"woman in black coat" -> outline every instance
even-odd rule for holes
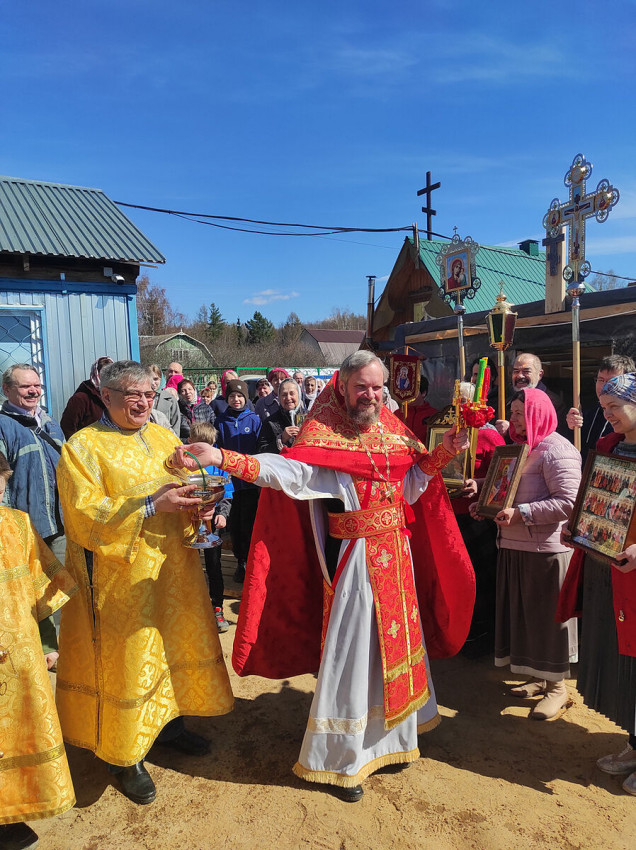
[[[262,426],[257,444],[257,453],[280,453],[284,446],[291,446],[300,429],[306,411],[299,397],[299,386],[293,379],[285,379],[279,386],[278,393],[280,409],[266,420]]]
[[[100,420],[105,409],[105,405],[101,399],[99,375],[102,367],[114,361],[108,356],[102,356],[92,364],[89,379],[81,382],[74,394],[70,397],[60,420],[60,425],[67,440],[79,430]]]

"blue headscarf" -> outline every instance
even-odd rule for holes
[[[610,379],[602,388],[601,395],[611,395],[627,401],[636,404],[636,373],[624,373],[626,374],[616,376]]]

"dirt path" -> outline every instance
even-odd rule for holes
[[[291,771],[299,750],[315,680],[309,675],[282,682],[257,678],[239,679],[231,672],[237,709],[225,718],[190,720],[192,728],[214,739],[213,755],[203,759],[193,759],[152,751],[147,764],[159,790],[156,803],[146,807],[133,806],[110,782],[105,767],[88,752],[68,748],[78,799],[78,807],[59,818],[33,824],[41,836],[40,850],[295,850],[357,850],[361,848],[517,850],[528,848],[570,848],[632,850],[636,847],[636,799],[623,793],[619,781],[600,773],[593,764],[598,756],[622,749],[626,736],[607,720],[587,710],[570,682],[574,703],[562,718],[543,724],[526,719],[531,701],[519,702],[507,696],[503,674],[493,668],[490,660],[471,661],[462,656],[433,665],[433,676],[444,720],[436,730],[420,738],[422,758],[402,774],[377,774],[365,782],[365,796],[359,804],[348,804],[296,778]],[[236,600],[225,607],[233,628],[221,637],[228,667],[238,607]]]

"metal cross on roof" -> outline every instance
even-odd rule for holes
[[[432,242],[432,216],[436,215],[436,210],[431,208],[431,192],[441,187],[441,182],[437,182],[431,185],[431,172],[427,170],[426,179],[426,186],[417,192],[418,197],[424,194],[426,195],[427,203],[426,207],[422,207],[422,212],[426,213],[427,219],[427,240]]]
[[[562,233],[555,237],[549,236],[542,240],[542,245],[548,248],[547,255],[547,260],[549,264],[549,274],[552,276],[556,275],[559,264],[561,260],[561,256],[559,246],[565,239],[564,233]]]
[[[599,222],[604,222],[620,197],[618,190],[611,185],[608,180],[600,180],[595,191],[586,195],[586,180],[591,176],[593,165],[586,160],[584,155],[579,153],[574,158],[564,178],[564,183],[570,190],[569,199],[561,203],[557,197],[553,199],[543,220],[543,224],[551,239],[557,240],[562,226],[568,226],[568,263],[563,272],[564,281],[581,283],[591,271],[591,267],[585,258],[585,237],[586,219],[594,215]],[[552,250],[552,244],[546,240],[543,244],[549,244]]]

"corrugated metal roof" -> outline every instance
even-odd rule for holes
[[[115,261],[165,263],[165,258],[154,245],[100,189],[67,185],[0,176],[0,251],[23,254],[72,257]]]
[[[462,300],[468,314],[492,309],[499,291],[499,282],[503,281],[505,294],[509,303],[518,304],[542,300],[545,296],[545,253],[541,252],[536,256],[531,256],[522,250],[513,248],[481,245],[475,258],[477,276],[482,282],[473,299]],[[449,243],[438,241],[420,241],[420,256],[428,271],[436,282],[440,283],[440,271],[435,259],[442,246]]]
[[[317,342],[334,343],[351,343],[355,342],[360,343],[364,337],[366,331],[362,330],[346,329],[341,330],[337,329],[325,329],[305,328],[305,331],[314,338]]]

